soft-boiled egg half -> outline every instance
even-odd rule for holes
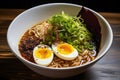
[[[33,57],[35,62],[40,65],[47,66],[52,62],[54,54],[53,56],[53,52],[49,46],[45,45],[41,44],[43,45],[39,45],[34,48],[33,53]]]
[[[57,57],[58,57],[64,60],[71,60],[75,59],[78,55],[78,51],[71,45],[67,43],[60,43],[56,44],[52,44],[52,48]]]

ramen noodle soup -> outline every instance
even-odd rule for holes
[[[60,14],[56,14],[51,17],[47,20],[37,24],[27,30],[21,38],[19,44],[19,50],[22,56],[23,57],[29,61],[30,61],[39,65],[48,67],[57,68],[63,68],[68,67],[79,66],[94,60],[97,55],[96,49],[96,45],[93,39],[93,34],[86,28],[86,24],[84,23],[84,19],[80,17],[69,16],[69,15],[63,12]]]

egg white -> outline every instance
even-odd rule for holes
[[[52,48],[56,56],[64,60],[71,60],[75,59],[78,55],[78,51],[74,48],[74,51],[73,52],[66,55],[65,54],[61,54],[57,49],[57,45],[52,44]]]
[[[33,57],[35,62],[40,65],[44,66],[48,66],[52,61],[54,56],[52,52],[52,54],[49,58],[41,59],[36,57],[35,54],[35,50],[36,50],[40,47],[44,48],[45,47],[50,50],[52,49],[48,46],[46,45],[41,44],[43,45],[39,45],[34,48],[33,53]]]

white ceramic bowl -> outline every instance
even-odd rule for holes
[[[96,59],[92,61],[81,66],[66,68],[60,68],[54,69],[56,68],[51,68],[40,66],[25,59],[21,56],[18,50],[18,43],[20,39],[24,32],[35,24],[41,21],[43,21],[47,19],[53,15],[53,14],[57,13],[61,13],[61,11],[65,11],[67,14],[76,16],[80,10],[82,6],[73,4],[63,3],[49,3],[51,4],[46,4],[37,6],[27,10],[22,13],[15,18],[10,25],[8,29],[7,36],[7,40],[10,48],[15,56],[21,61],[28,67],[32,70],[42,75],[50,77],[58,77],[56,78],[62,77],[66,77],[73,76],[79,74],[84,71],[95,63],[104,56],[110,47],[112,43],[113,37],[112,29],[111,28],[109,24],[104,17],[103,17],[98,13],[91,9],[87,8],[88,9],[96,15],[100,23],[101,27],[102,38],[101,43],[101,48]]]

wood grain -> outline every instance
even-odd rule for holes
[[[7,35],[7,30],[12,20],[19,14],[25,10],[19,9],[0,9],[0,80],[48,80],[46,79],[53,80],[64,80],[62,79],[54,79],[43,76],[36,73],[27,68],[25,65],[14,56],[8,46],[7,42],[6,33]],[[111,26],[113,31],[114,37],[112,45],[107,54],[99,61],[92,67],[85,72],[76,76],[68,78],[65,79],[68,80],[120,80],[120,13],[114,13],[102,12],[98,12],[102,15],[107,19]]]

